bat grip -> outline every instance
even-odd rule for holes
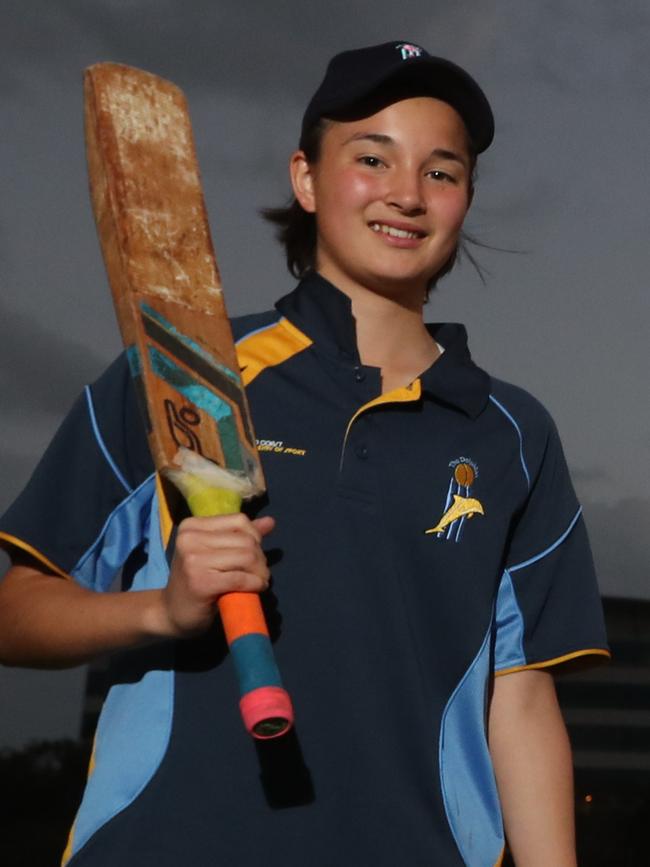
[[[294,716],[291,698],[282,685],[259,595],[255,593],[233,592],[221,595],[217,602],[225,634],[238,679],[240,692],[240,711],[247,731],[256,739],[269,739],[281,736],[293,726]],[[203,517],[238,513],[241,508],[241,497],[234,491],[202,485],[187,495],[187,501],[193,516]]]

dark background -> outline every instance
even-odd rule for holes
[[[87,195],[82,126],[81,70],[100,59],[131,63],[172,79],[186,91],[192,112],[208,207],[230,310],[235,314],[265,308],[292,286],[269,228],[256,215],[260,207],[281,203],[287,194],[286,163],[296,142],[301,113],[333,52],[393,38],[416,42],[463,65],[478,78],[493,103],[497,124],[495,144],[480,162],[477,194],[467,228],[486,244],[515,251],[475,250],[489,277],[485,287],[470,266],[462,263],[431,298],[429,319],[465,321],[477,361],[498,376],[526,386],[546,404],[558,423],[591,534],[603,591],[614,596],[648,599],[650,427],[647,372],[650,171],[648,167],[650,7],[645,0],[589,0],[572,4],[551,0],[438,0],[313,3],[252,0],[59,0],[2,0],[0,32],[0,396],[3,434],[0,440],[0,512],[17,495],[63,415],[83,384],[97,376],[120,347]],[[14,866],[56,863],[36,850],[59,845],[83,779],[87,745],[64,741],[79,734],[84,670],[48,673],[4,669],[0,675],[0,788],[11,809],[4,814],[2,864],[18,840]],[[647,775],[593,779],[578,772],[578,818],[585,864],[640,864],[636,842],[649,820]]]

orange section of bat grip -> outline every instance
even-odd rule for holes
[[[232,592],[221,596],[218,600],[218,605],[228,645],[241,636],[250,633],[259,633],[269,635],[259,596],[253,593]]]

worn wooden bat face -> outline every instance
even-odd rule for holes
[[[254,491],[263,491],[264,483],[248,407],[240,376],[208,225],[187,107],[182,92],[170,83],[148,73],[116,64],[98,64],[85,71],[87,149],[91,190],[99,235],[122,335],[145,414],[152,452],[158,470],[173,467],[179,447],[186,448],[249,480]]]

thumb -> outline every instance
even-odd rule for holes
[[[266,515],[253,520],[253,524],[263,537],[272,532],[276,525],[275,519],[269,515]]]

